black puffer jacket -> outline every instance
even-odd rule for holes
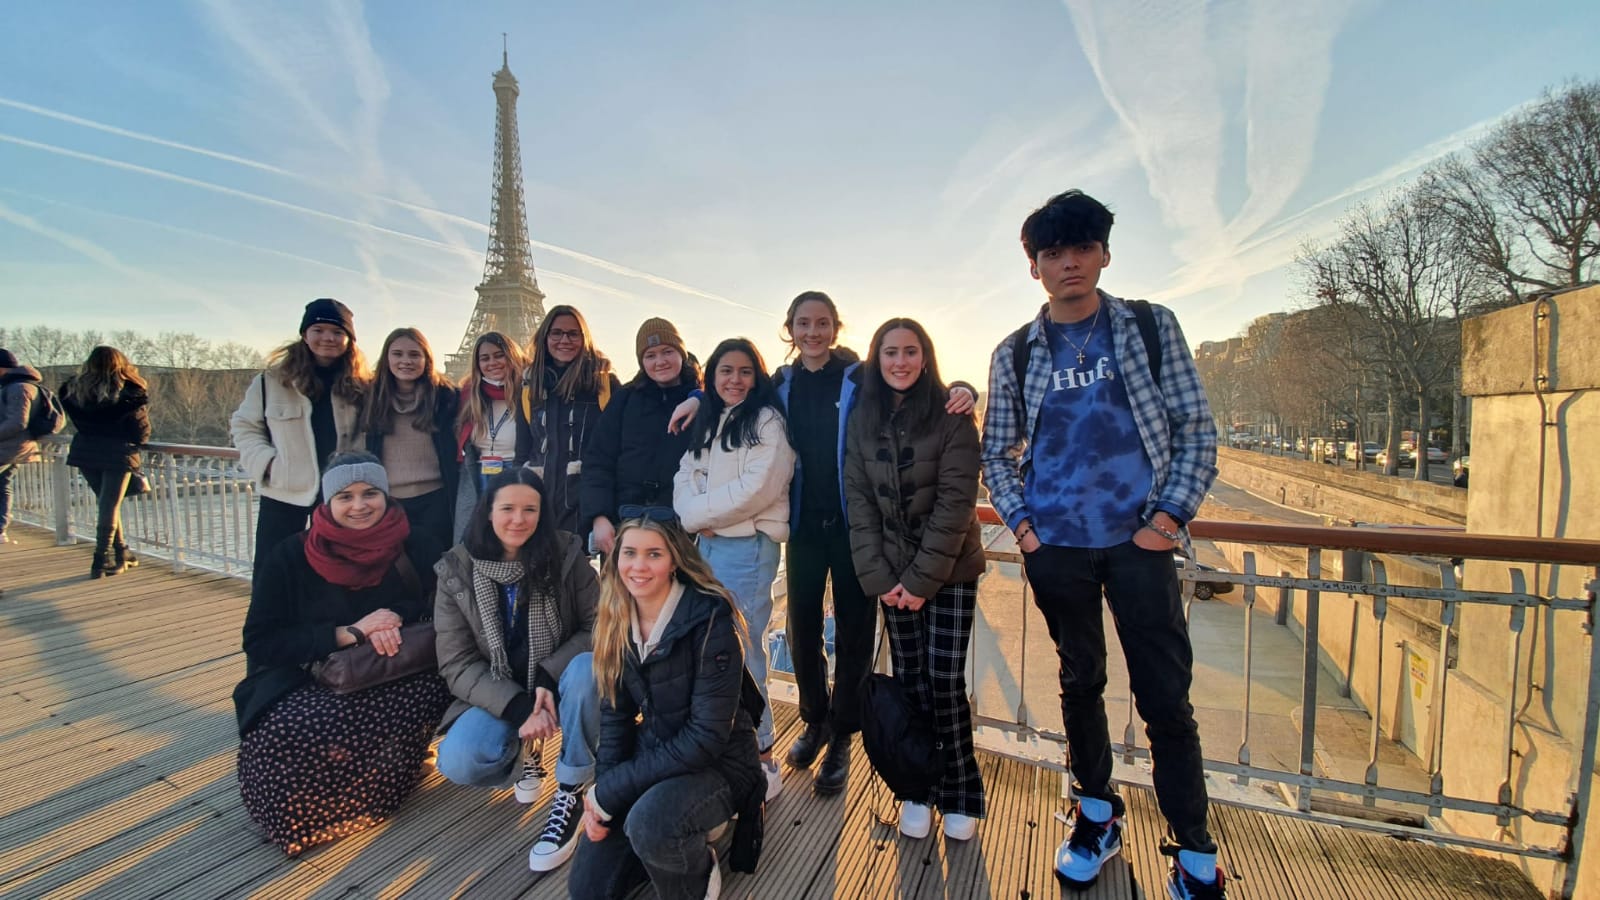
[[[561,375],[553,366],[546,366],[542,374],[544,401],[536,409],[532,403],[531,370],[523,382],[516,421],[516,446],[514,464],[531,466],[539,472],[547,488],[544,513],[554,516],[557,528],[586,537],[594,517],[580,518],[582,464],[585,451],[597,430],[605,408],[618,396],[622,386],[609,370],[602,372],[603,388],[599,393],[579,394],[569,401],[552,393]]]
[[[658,645],[642,663],[630,638],[615,705],[602,703],[601,726],[596,769],[596,800],[617,826],[647,789],[669,777],[713,769],[729,783],[736,808],[763,785],[752,718],[741,702],[744,675],[743,652],[727,602],[688,586]]]
[[[977,580],[986,565],[976,513],[980,444],[973,417],[940,414],[933,430],[911,435],[898,411],[877,434],[868,434],[861,406],[856,407],[847,434],[845,489],[853,562],[862,587],[869,596],[882,595],[899,583],[914,595],[927,599],[947,584]]]
[[[616,521],[620,507],[629,504],[672,507],[674,478],[689,441],[688,428],[673,436],[666,431],[672,412],[698,385],[687,381],[665,389],[643,378],[637,378],[614,395],[584,453],[580,504],[582,521],[589,525],[601,515]]]
[[[64,409],[76,432],[70,446],[67,464],[78,468],[116,472],[135,471],[140,468],[139,448],[149,440],[151,431],[148,415],[148,395],[144,388],[126,383],[117,398],[108,403],[83,404],[74,396],[73,387],[77,378],[70,378],[58,393]]]

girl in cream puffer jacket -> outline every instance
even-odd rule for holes
[[[747,338],[723,340],[709,358],[706,372],[710,390],[690,429],[689,451],[683,456],[674,483],[674,508],[685,530],[699,535],[699,550],[719,581],[732,592],[749,626],[744,660],[766,695],[766,632],[772,613],[771,589],[779,563],[779,544],[789,536],[789,488],[796,460],[777,395],[760,353]],[[770,710],[764,713],[757,729],[758,744],[769,781],[769,800],[781,784],[770,754],[773,738]]]

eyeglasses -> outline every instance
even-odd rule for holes
[[[584,333],[580,330],[567,330],[553,329],[548,332],[548,338],[553,341],[581,341]]]
[[[678,515],[673,508],[662,506],[647,506],[632,504],[625,504],[618,509],[621,520],[643,519],[665,524],[675,525],[679,523]]]

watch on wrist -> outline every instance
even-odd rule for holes
[[[355,644],[359,645],[366,642],[366,636],[360,629],[352,625],[344,626],[348,632],[353,636]]]

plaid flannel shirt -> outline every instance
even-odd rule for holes
[[[1163,354],[1161,387],[1155,385],[1133,310],[1122,300],[1101,291],[1100,296],[1110,326],[1117,363],[1146,455],[1154,469],[1151,489],[1140,515],[1146,520],[1157,511],[1166,511],[1184,525],[1192,520],[1216,476],[1217,433],[1192,354],[1175,316],[1167,308],[1152,304]],[[1024,482],[1032,468],[1032,441],[1053,368],[1046,327],[1048,307],[1046,303],[1025,332],[1031,350],[1022,387],[1016,384],[1013,350],[1014,333],[1001,342],[992,356],[982,444],[983,477],[996,511],[1012,530],[1031,515],[1025,505]],[[1183,542],[1187,552],[1187,530]]]

